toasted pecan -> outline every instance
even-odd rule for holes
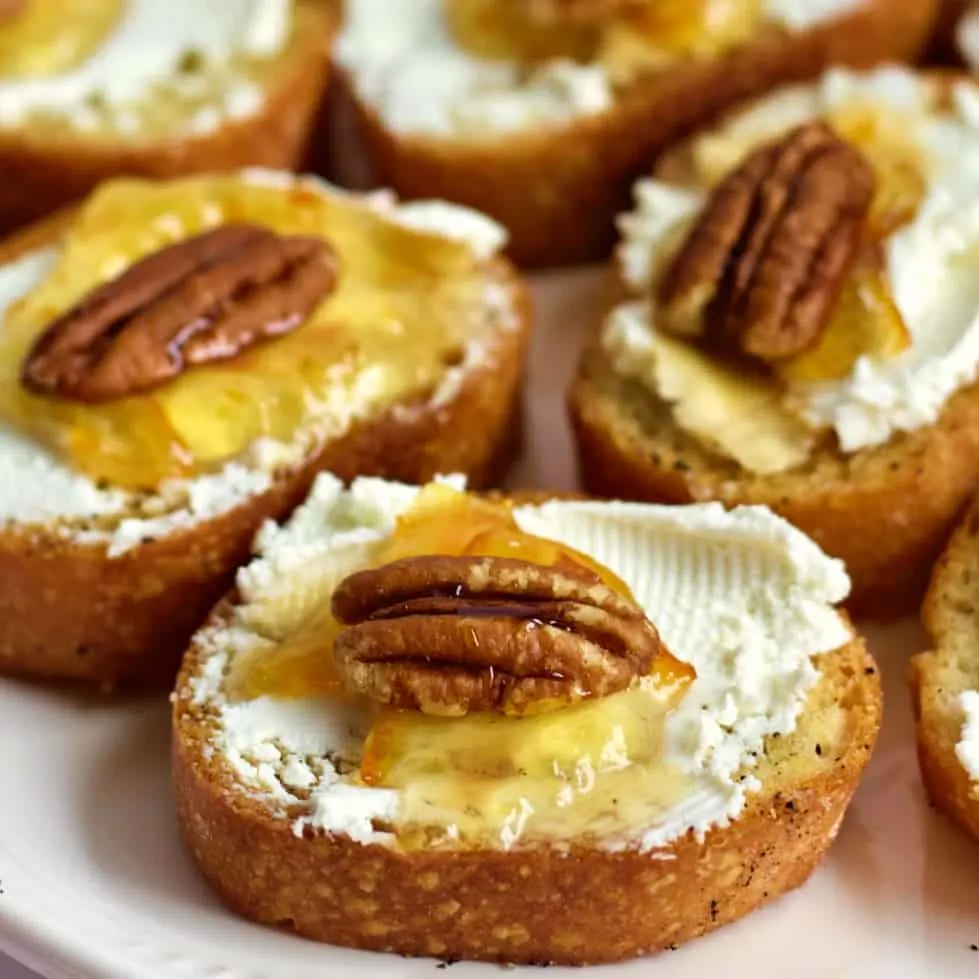
[[[449,715],[489,709],[521,714],[544,702],[570,703],[624,689],[651,669],[655,657],[665,650],[655,628],[638,606],[605,585],[591,571],[549,567],[506,558],[433,556],[409,558],[351,575],[338,587],[333,598],[333,614],[346,627],[335,640],[335,656],[350,688],[392,707]]]
[[[781,139],[758,149],[717,186],[661,281],[657,293],[658,321],[665,331],[687,336],[706,334],[733,341],[744,353],[771,362],[795,356],[816,343],[835,305],[848,272],[860,252],[865,222],[875,190],[875,173],[857,149],[838,137],[824,122],[816,120],[800,126]]]
[[[224,226],[171,245],[137,262],[118,277],[96,288],[51,324],[37,340],[22,363],[21,382],[33,393],[95,404],[151,390],[183,372],[189,366],[227,360],[252,346],[295,329],[335,286],[338,260],[329,245],[321,239],[301,236],[281,237],[259,226],[240,224]]]

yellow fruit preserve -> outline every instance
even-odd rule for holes
[[[22,10],[9,19],[0,20],[0,79],[31,78],[58,75],[78,67],[99,48],[116,25],[124,9],[125,0],[27,0]]]
[[[626,81],[632,76],[684,57],[713,55],[746,39],[757,28],[760,18],[759,0],[656,0],[626,13],[611,13],[605,21],[588,25],[537,22],[527,0],[445,0],[447,24],[457,44],[479,57],[532,64],[555,58],[568,58],[582,62],[597,60],[610,69],[614,78]]]
[[[68,460],[75,469],[116,486],[138,489],[154,487],[168,477],[201,474],[242,456],[257,439],[265,437],[292,444],[300,428],[324,438],[352,414],[372,412],[391,403],[432,389],[486,317],[487,273],[464,244],[398,226],[353,199],[300,186],[278,187],[227,177],[200,177],[160,184],[126,179],[105,184],[82,206],[53,272],[9,311],[0,335],[0,420],[22,430]],[[60,314],[97,286],[153,251],[216,225],[236,221],[257,223],[283,234],[313,234],[330,241],[341,265],[335,289],[304,324],[291,334],[250,349],[224,364],[196,366],[154,391],[97,406],[33,396],[18,381],[21,364],[34,339]]]
[[[360,778],[367,785],[399,788],[402,793],[401,839],[404,845],[495,845],[530,834],[575,837],[585,832],[600,834],[646,825],[688,789],[685,779],[662,763],[664,720],[693,677],[693,668],[664,653],[637,686],[610,697],[517,718],[488,713],[448,719],[409,712],[376,709],[361,761]],[[423,489],[412,506],[398,520],[393,535],[375,550],[369,563],[379,565],[407,557],[433,554],[513,557],[544,565],[585,567],[628,597],[629,589],[614,573],[571,547],[521,532],[508,506],[479,499],[435,483]],[[341,682],[329,649],[338,626],[322,610],[274,649],[247,657],[236,664],[226,684],[232,698],[343,696]]]
[[[735,46],[749,40],[757,31],[762,21],[761,0],[654,0],[617,18],[605,28],[597,59],[607,67],[616,81],[626,83],[641,74],[663,68],[682,58],[714,57]]]
[[[590,28],[565,25],[542,24],[535,21],[529,10],[528,0],[445,0],[445,16],[449,30],[458,45],[480,58],[531,63],[557,58],[589,59],[597,48],[597,33]]]

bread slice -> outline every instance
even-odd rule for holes
[[[226,119],[217,127],[197,133],[185,129],[171,134],[133,135],[24,124],[0,126],[0,233],[6,232],[79,199],[104,179],[124,174],[166,178],[192,173],[233,170],[248,165],[292,170],[302,165],[311,128],[331,75],[330,50],[339,19],[336,9],[321,0],[296,0],[290,40],[264,73],[262,103],[252,114]]]
[[[242,783],[241,757],[221,734],[220,704],[238,651],[221,645],[222,629],[241,630],[235,592],[217,608],[185,657],[173,700],[173,770],[183,834],[200,869],[233,911],[256,921],[328,943],[401,954],[540,964],[583,964],[615,961],[670,948],[735,920],[805,882],[831,845],[874,745],[881,718],[881,688],[875,664],[859,637],[813,660],[821,675],[810,689],[794,731],[768,738],[754,773],[760,784],[735,820],[699,839],[692,830],[645,853],[632,843],[613,849],[583,838],[565,846],[548,846],[535,840],[509,850],[482,848],[402,849],[349,832],[303,830],[301,814],[309,808],[267,791],[275,778]],[[255,714],[264,737],[274,730],[271,710]],[[304,513],[302,526],[314,534],[318,523]],[[302,764],[316,768],[312,754]]]
[[[446,366],[446,387],[436,392],[419,391],[406,400],[355,421],[298,464],[276,469],[263,492],[235,492],[232,503],[214,505],[201,517],[155,531],[148,522],[147,536],[116,553],[104,541],[75,536],[57,520],[41,523],[0,522],[0,673],[75,681],[107,690],[119,687],[159,687],[171,683],[187,641],[231,583],[235,568],[248,558],[254,533],[265,519],[282,517],[303,497],[317,472],[328,469],[346,480],[367,472],[417,482],[444,471],[468,472],[476,485],[490,485],[501,476],[519,439],[522,373],[531,325],[531,309],[527,289],[506,260],[494,257],[483,264],[488,288],[494,292],[485,321],[462,364]],[[6,263],[31,250],[54,243],[72,218],[69,212],[25,229],[0,245],[0,263]]]
[[[567,265],[606,257],[615,240],[613,217],[628,206],[631,183],[648,168],[659,149],[741,100],[758,95],[782,83],[813,78],[831,64],[866,67],[882,61],[913,59],[927,42],[937,10],[937,0],[864,0],[837,18],[797,34],[774,32],[715,60],[690,62],[627,89],[603,112],[517,134],[468,140],[392,132],[366,100],[359,99],[354,79],[341,70],[339,94],[354,105],[361,138],[371,160],[376,183],[392,187],[407,198],[435,196],[469,205],[495,217],[510,230],[510,257],[526,267]]]
[[[960,696],[968,690],[979,690],[979,625],[976,614],[979,583],[979,505],[975,502],[952,538],[947,549],[935,567],[923,608],[923,620],[933,650],[912,658],[910,684],[916,721],[918,755],[925,787],[931,802],[965,831],[979,841],[979,780],[972,779],[956,754],[956,749],[963,736],[964,712]]]

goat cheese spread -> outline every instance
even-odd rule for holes
[[[973,781],[979,783],[979,691],[967,691],[961,695],[960,700],[965,716],[962,730],[961,739],[956,749],[957,757]]]

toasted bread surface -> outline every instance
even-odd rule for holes
[[[947,549],[935,567],[923,607],[923,619],[933,650],[914,657],[911,664],[910,683],[916,722],[918,755],[924,783],[930,800],[966,832],[979,840],[979,782],[972,780],[955,753],[962,735],[963,713],[959,700],[961,692],[979,689],[979,504],[977,500],[954,534]]]
[[[814,538],[826,552],[844,560],[853,583],[851,611],[887,619],[916,612],[933,564],[979,479],[979,383],[962,389],[947,404],[936,425],[894,436],[887,444],[846,455],[829,446],[817,448],[805,466],[777,475],[755,475],[710,450],[675,424],[669,406],[638,383],[618,377],[596,339],[582,357],[580,372],[570,392],[569,401],[583,483],[594,494],[661,502],[685,502],[715,499],[727,505],[765,504]]]
[[[491,330],[483,362],[468,370],[453,395],[436,405],[423,396],[354,424],[344,435],[326,444],[296,468],[277,473],[269,490],[214,518],[140,544],[112,559],[103,543],[83,543],[61,534],[57,526],[1,526],[0,540],[0,672],[75,681],[108,689],[119,687],[157,687],[170,684],[191,635],[230,586],[235,569],[249,557],[253,535],[264,520],[284,516],[304,497],[316,473],[329,469],[346,481],[364,473],[421,483],[442,472],[465,472],[474,486],[491,484],[503,473],[519,438],[522,372],[532,319],[529,295],[510,264],[498,258],[489,265],[489,275],[510,293],[513,321]],[[55,240],[71,216],[56,215],[0,244],[0,263]]]
[[[633,180],[648,170],[659,149],[738,102],[782,84],[814,78],[830,64],[868,67],[882,61],[914,58],[926,43],[938,9],[938,0],[866,0],[849,14],[795,35],[776,31],[715,60],[684,63],[655,78],[631,86],[606,112],[578,117],[563,125],[470,141],[391,132],[371,107],[358,99],[353,81],[340,73],[342,98],[353,102],[361,136],[373,165],[376,183],[394,188],[406,198],[435,196],[466,204],[493,216],[511,230],[510,256],[527,268],[572,264],[606,257],[615,242],[614,216],[628,207]]]
[[[292,170],[301,164],[315,116],[331,76],[330,47],[340,18],[336,9],[320,0],[298,0],[296,12],[298,22],[258,113],[247,117],[227,120],[207,133],[183,133],[169,137],[121,137],[68,133],[35,132],[28,126],[0,129],[0,233],[8,232],[82,197],[99,182],[120,175],[166,178],[193,173],[227,171],[250,165]]]
[[[876,667],[859,638],[843,648],[816,658],[821,675],[792,734],[770,739],[756,773],[763,786],[736,821],[698,841],[692,832],[652,855],[631,848],[615,852],[582,842],[565,851],[538,845],[510,850],[401,851],[378,844],[361,844],[339,834],[295,835],[292,823],[236,781],[230,764],[214,743],[214,709],[194,703],[193,680],[201,674],[206,656],[193,647],[184,660],[173,709],[174,781],[184,836],[203,873],[234,911],[254,920],[332,944],[403,954],[532,963],[582,964],[615,961],[672,947],[742,916],[804,882],[821,861],[836,832],[875,743],[883,704]],[[215,622],[230,614],[228,603],[215,611]]]

